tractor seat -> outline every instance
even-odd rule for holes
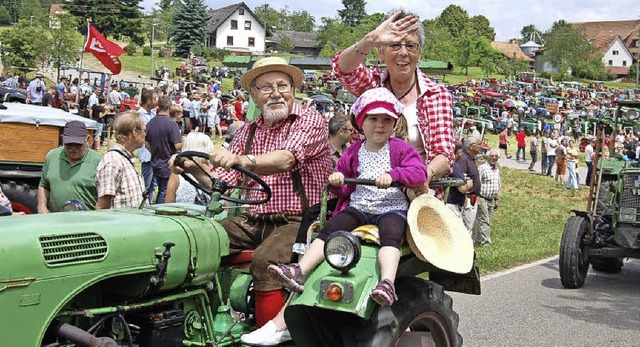
[[[253,251],[254,253],[255,249],[249,249],[247,250],[243,250],[238,253],[232,254],[223,258],[222,260],[222,264],[234,268],[241,267],[244,265],[249,265],[252,261]]]

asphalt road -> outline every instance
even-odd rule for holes
[[[459,332],[464,337],[464,346],[577,346],[583,347],[598,346],[640,346],[640,259],[626,261],[620,274],[607,274],[590,270],[584,286],[580,289],[565,289],[560,282],[557,258],[553,258],[487,276],[482,279],[482,295],[478,296],[455,293],[448,293],[454,298],[454,309],[460,316]]]

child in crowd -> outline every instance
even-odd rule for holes
[[[325,241],[331,233],[341,230],[352,230],[359,226],[367,224],[376,224],[379,229],[381,247],[378,257],[382,279],[369,295],[379,305],[390,306],[397,300],[394,284],[400,254],[401,240],[407,226],[407,212],[409,205],[406,195],[400,188],[389,188],[393,181],[399,182],[408,187],[420,187],[427,181],[428,171],[416,150],[405,141],[391,137],[399,115],[403,113],[403,106],[387,88],[374,88],[363,93],[353,105],[353,113],[356,127],[366,138],[357,142],[346,149],[337,164],[335,173],[329,175],[329,180],[339,198],[334,216],[327,223],[298,264],[278,265],[270,265],[267,270],[286,287],[298,292],[302,292],[305,277],[324,259],[323,249]],[[375,180],[376,187],[361,185],[344,185],[344,177]]]

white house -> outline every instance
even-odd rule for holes
[[[263,24],[255,15],[244,2],[209,11],[207,30],[206,47],[214,47],[228,50],[236,54],[253,55],[264,55],[265,51],[265,42],[266,30]]]
[[[604,52],[603,60],[606,70],[621,75],[626,75],[634,62],[634,57],[622,40],[620,36],[615,36],[610,42],[607,49]]]

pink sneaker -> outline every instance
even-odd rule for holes
[[[273,278],[281,283],[284,287],[289,289],[293,291],[301,293],[304,289],[304,284],[303,286],[305,280],[299,265],[296,263],[292,263],[294,264],[269,265],[267,269],[270,274]]]
[[[377,303],[382,306],[392,306],[394,302],[398,299],[395,292],[395,286],[389,279],[385,279],[380,281],[372,291],[370,295],[371,299]]]

